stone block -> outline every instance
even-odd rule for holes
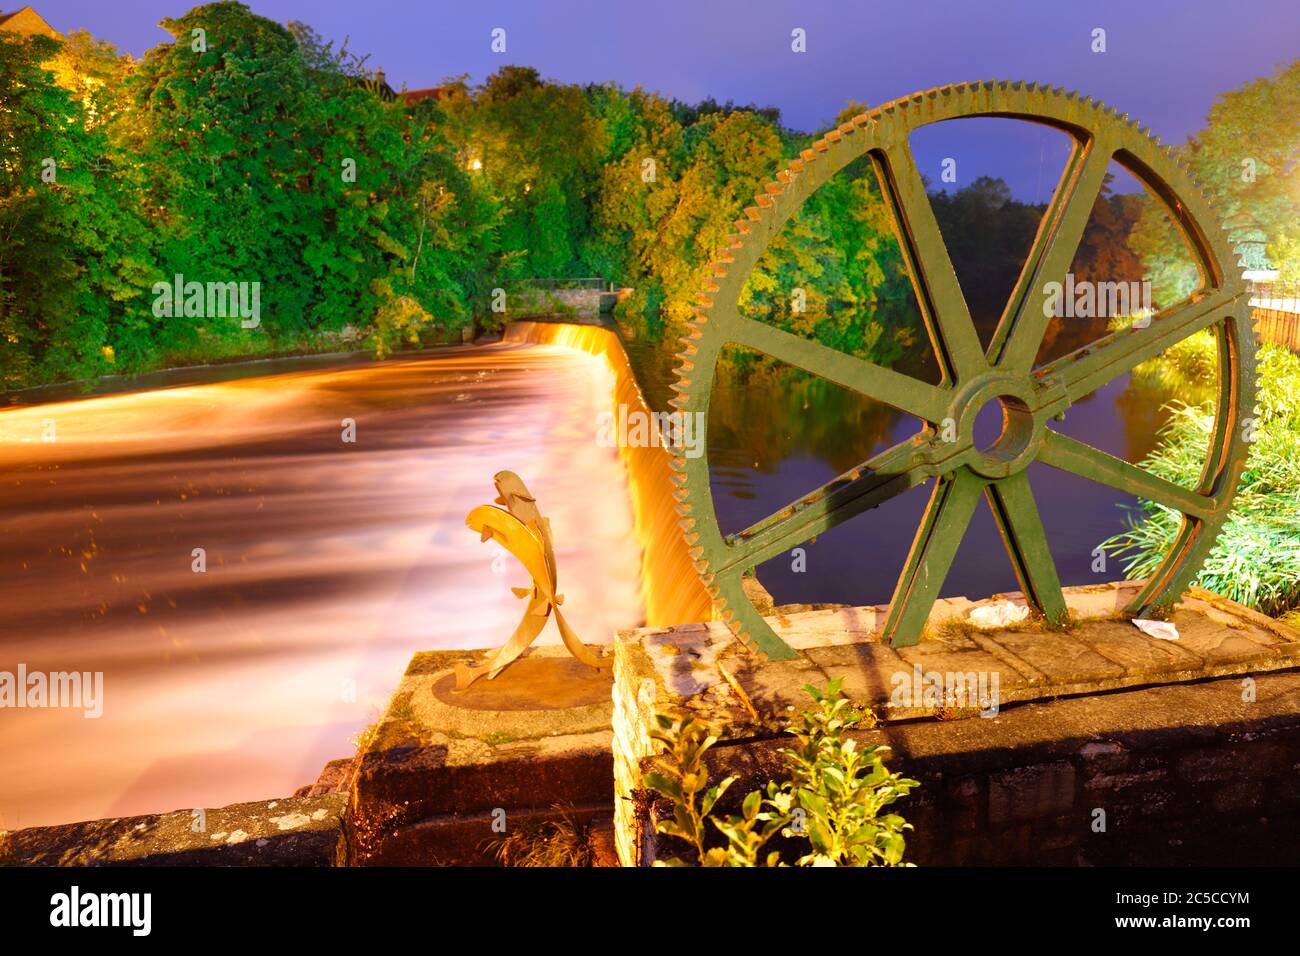
[[[453,667],[458,661],[483,659],[485,652],[445,651],[415,654],[387,709],[360,754],[350,809],[357,862],[418,861],[435,852],[437,838],[450,841],[440,853],[451,860],[465,856],[457,835],[466,829],[456,822],[494,813],[549,812],[557,805],[609,805],[613,797],[612,669],[593,670],[575,661],[560,645],[535,647],[491,681],[483,678],[464,691],[455,690]]]
[[[999,828],[1015,823],[1035,820],[1045,816],[1055,816],[1073,808],[1075,801],[1076,772],[1071,762],[1061,762],[1025,767],[995,774],[989,779],[989,807],[988,818],[990,826]]]
[[[338,793],[321,796],[252,802],[196,812],[192,810],[25,829],[8,834],[6,863],[22,866],[342,866],[348,861],[344,816],[348,795]]]

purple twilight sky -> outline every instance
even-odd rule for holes
[[[505,63],[532,65],[547,77],[566,82],[615,81],[627,88],[640,86],[691,102],[707,97],[779,108],[786,126],[808,131],[827,125],[850,99],[873,104],[947,82],[980,79],[1027,79],[1077,89],[1128,112],[1168,142],[1179,142],[1202,126],[1214,96],[1300,56],[1300,2],[1291,0],[1092,0],[1070,3],[1018,0],[971,2],[828,0],[535,0],[460,2],[397,0],[251,0],[253,11],[278,21],[300,19],[383,67],[393,88],[420,88],[464,72],[476,83]],[[1065,156],[1054,132],[1031,128],[1011,136],[1004,121],[970,123],[964,136],[934,130],[915,144],[922,171],[937,182],[942,157],[958,159],[958,186],[981,174],[1002,175],[1022,199],[1042,199]],[[169,37],[156,23],[192,7],[186,0],[38,0],[33,6],[59,31],[82,28],[136,56]],[[507,53],[491,52],[491,30],[506,29]],[[791,30],[805,29],[807,53],[791,52]],[[1093,29],[1106,30],[1106,53],[1091,51]]]

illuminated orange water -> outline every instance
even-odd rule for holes
[[[642,543],[641,594],[646,609],[647,623],[654,626],[709,620],[712,613],[711,602],[689,557],[678,522],[667,454],[659,447],[621,447],[620,451],[628,471],[636,519],[637,539]],[[543,343],[598,356],[615,376],[610,409],[617,416],[620,404],[630,412],[648,413],[650,409],[631,370],[624,350],[612,331],[597,326],[519,321],[511,326],[505,339],[510,342]]]
[[[585,641],[600,641],[643,621],[640,553],[633,522],[662,535],[643,502],[634,517],[619,453],[596,444],[593,421],[622,383],[607,359],[584,348],[504,345],[331,370],[303,371],[0,411],[0,669],[104,671],[105,705],[102,719],[85,719],[79,710],[0,709],[0,826],[8,828],[280,797],[314,778],[325,761],[351,752],[350,738],[377,716],[412,653],[419,649],[489,646],[505,640],[523,611],[508,587],[527,583],[521,569],[464,527],[466,512],[493,499],[492,474],[507,467],[522,475],[552,521],[566,614]],[[206,573],[193,572],[193,548],[206,548]],[[341,441],[345,417],[356,420],[356,443]]]

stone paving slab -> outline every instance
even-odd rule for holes
[[[718,622],[671,628],[647,628],[619,633],[615,655],[643,657],[645,673],[654,675],[654,700],[664,708],[706,717],[729,737],[771,732],[791,710],[808,700],[801,687],[841,677],[847,695],[887,719],[969,716],[990,706],[1136,686],[1300,667],[1300,632],[1210,592],[1194,588],[1170,616],[1181,635],[1176,642],[1148,637],[1120,613],[1142,587],[1139,580],[1064,589],[1075,624],[1060,631],[1031,622],[1003,629],[979,629],[965,620],[973,608],[1002,599],[1024,604],[1020,593],[999,594],[978,603],[959,596],[937,602],[920,644],[894,650],[878,640],[886,607],[831,608],[797,611],[776,607],[767,619],[776,632],[802,654],[796,662],[759,661]],[[961,694],[974,686],[995,687],[996,702]]]
[[[1027,663],[1044,676],[1046,683],[1053,684],[1111,680],[1125,675],[1126,671],[1123,665],[1105,657],[1069,633],[1009,630],[989,633],[988,640],[995,643],[1013,657]],[[1151,640],[1134,629],[1144,642]],[[1087,632],[1093,625],[1085,625],[1079,630]]]

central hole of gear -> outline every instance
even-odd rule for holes
[[[1025,403],[1016,397],[1004,395],[989,400],[980,408],[975,417],[973,428],[973,440],[976,448],[987,456],[1004,460],[1016,459],[1027,448],[1033,432],[1032,415]]]

